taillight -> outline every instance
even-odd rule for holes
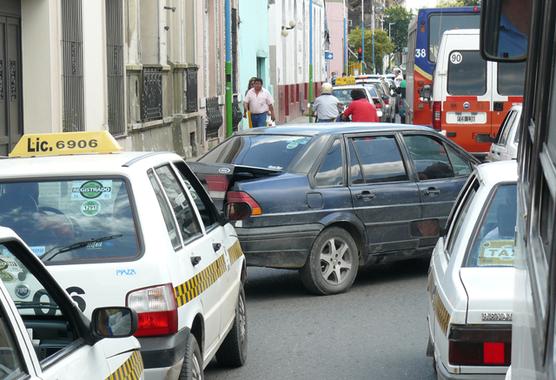
[[[439,102],[435,101],[434,103],[433,101],[433,121],[432,119],[433,128],[438,131],[441,131],[441,102]]]
[[[489,326],[472,327],[460,326],[451,326],[449,337],[449,364],[454,365],[491,366],[508,366],[511,362],[511,327],[495,325]]]
[[[374,103],[376,109],[381,109],[382,107],[382,105],[378,99],[373,99],[373,103]]]
[[[390,98],[384,98],[383,100],[385,105],[389,105],[390,100],[388,99]]]
[[[207,188],[209,193],[212,198],[219,199],[224,199],[224,197],[229,185],[229,179],[224,175],[206,175],[205,180],[207,184]]]
[[[136,311],[138,316],[138,328],[134,335],[137,337],[170,335],[176,333],[178,328],[177,304],[175,298],[173,286],[170,284],[165,284],[136,290],[129,292],[126,298],[126,305]]]
[[[230,220],[239,220],[244,219],[250,216],[257,216],[262,214],[262,210],[260,206],[248,193],[244,192],[229,191],[226,196],[227,210],[227,215]]]

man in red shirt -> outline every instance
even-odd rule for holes
[[[363,89],[352,89],[351,94],[352,101],[342,115],[342,120],[347,121],[351,114],[351,122],[377,122],[379,121],[376,109],[373,104],[368,101],[366,97]]]

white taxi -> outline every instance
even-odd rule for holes
[[[143,367],[137,339],[131,336],[137,326],[137,314],[130,309],[125,307],[108,307],[98,308],[93,311],[91,322],[85,317],[68,295],[58,284],[40,261],[10,229],[0,227],[0,379],[42,379],[46,380],[95,379],[143,379]],[[30,288],[37,290],[33,297],[23,297]]]
[[[503,378],[510,363],[511,353],[511,334],[514,274],[513,258],[514,237],[516,220],[517,200],[516,192],[517,166],[515,160],[479,165],[462,190],[449,218],[447,226],[447,234],[439,239],[432,255],[427,286],[429,298],[428,313],[429,341],[426,354],[433,357],[439,379],[480,379]]]
[[[107,133],[78,132],[49,135],[24,135],[8,158],[0,161],[0,224],[16,231],[63,286],[86,316],[90,317],[93,309],[100,306],[117,305],[130,307],[138,313],[138,327],[134,335],[139,338],[146,379],[201,378],[204,368],[214,356],[224,366],[241,366],[245,361],[247,340],[245,298],[242,286],[246,276],[245,261],[234,228],[220,215],[199,181],[180,157],[172,153],[140,152],[120,152],[116,141]],[[22,300],[50,301],[37,287],[30,286],[20,295]],[[21,286],[22,279],[12,274],[14,285]],[[38,308],[37,313],[48,315],[49,310]]]

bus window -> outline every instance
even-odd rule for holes
[[[480,25],[480,16],[479,12],[474,14],[431,14],[429,17],[429,44],[428,49],[429,53],[428,56],[430,62],[436,62],[441,39],[443,34],[446,30],[457,29],[477,29]]]
[[[451,52],[449,56],[451,56],[455,53],[459,53],[461,59],[450,61],[448,65],[447,86],[447,90],[450,95],[482,95],[486,93],[487,80],[486,82],[487,63],[481,57],[479,51],[459,51],[457,52]]]
[[[498,94],[503,95],[523,95],[524,83],[525,62],[515,63],[508,63],[502,62],[498,64],[497,84]]]

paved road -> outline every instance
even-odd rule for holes
[[[421,261],[413,261],[364,269],[359,275],[351,291],[345,294],[325,297],[315,297],[306,293],[296,272],[255,268],[249,268],[247,290],[249,348],[247,364],[240,369],[224,370],[212,362],[206,370],[206,379],[302,379],[306,380],[319,379],[435,379],[430,358],[425,357],[426,335],[426,279],[428,264]]]

